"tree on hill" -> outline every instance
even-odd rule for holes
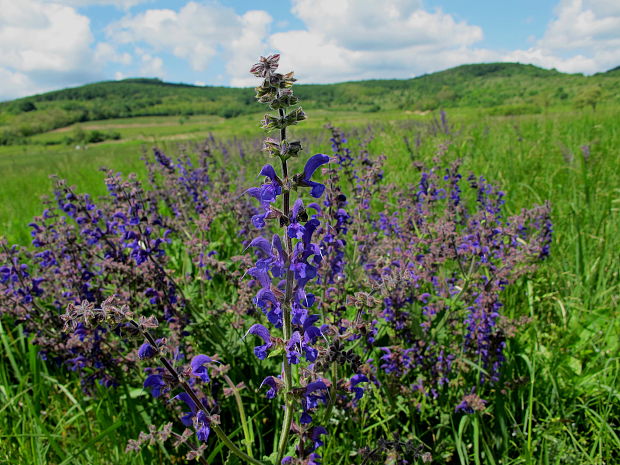
[[[594,87],[588,87],[584,89],[581,93],[577,95],[575,103],[578,108],[582,108],[586,106],[591,106],[594,112],[597,106],[601,99],[602,95],[602,89],[597,86]]]

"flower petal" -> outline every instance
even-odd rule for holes
[[[304,179],[306,182],[310,180],[312,176],[318,167],[329,162],[330,158],[328,155],[322,154],[315,154],[308,160],[304,168]]]

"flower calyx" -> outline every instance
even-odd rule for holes
[[[278,157],[284,161],[292,157],[297,157],[302,149],[301,141],[297,140],[289,141],[286,140],[279,142],[271,138],[267,138],[264,142],[263,147],[263,151],[274,157]]]
[[[277,116],[266,114],[261,122],[261,128],[262,128],[268,131],[276,130],[280,130],[292,125],[294,125],[303,120],[308,119],[305,113],[301,107],[297,107],[287,114],[283,116]]]

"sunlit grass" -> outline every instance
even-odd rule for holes
[[[308,151],[329,150],[328,138],[312,139],[327,121],[356,132],[351,142],[368,136],[367,125],[376,126],[369,152],[387,155],[385,170],[387,181],[405,185],[417,175],[411,161],[430,161],[441,144],[448,144],[447,157],[462,157],[466,169],[485,176],[507,192],[507,210],[512,214],[534,203],[551,201],[554,229],[552,255],[535,276],[520,281],[503,296],[507,316],[528,318],[517,338],[509,343],[506,371],[524,382],[513,388],[495,419],[484,415],[464,417],[460,424],[451,425],[457,456],[436,457],[437,463],[542,464],[609,464],[618,462],[620,419],[620,332],[618,264],[620,260],[620,140],[620,110],[607,108],[600,112],[567,111],[516,117],[493,117],[466,110],[448,114],[451,129],[446,133],[424,124],[439,115],[412,115],[401,112],[367,113],[313,111],[304,132],[297,133],[314,141]],[[2,354],[0,358],[0,463],[102,463],[165,463],[163,452],[153,447],[145,456],[123,454],[126,438],[135,438],[148,422],[149,412],[132,400],[141,390],[118,397],[109,395],[102,389],[98,399],[87,398],[71,375],[42,363],[37,357],[36,350],[17,329],[1,327]],[[155,144],[174,154],[182,137],[198,143],[209,134],[250,140],[257,137],[256,116],[246,116],[230,120],[195,117],[180,126],[178,118],[137,118],[129,121],[144,126],[120,128],[124,141],[98,144],[80,151],[64,146],[0,147],[0,168],[4,176],[0,188],[0,234],[25,244],[29,239],[26,223],[42,210],[38,197],[50,190],[49,174],[54,172],[94,195],[104,194],[103,175],[96,169],[104,165],[123,172],[143,172],[140,154]],[[375,419],[388,410],[385,399],[367,397],[363,401],[376,416],[364,419],[353,438],[344,424],[334,430],[335,439],[324,449],[325,464],[357,463],[346,454],[378,434],[395,430],[388,417]],[[414,423],[398,426],[421,437],[432,432],[419,431]],[[258,153],[248,155],[248,163],[259,165],[264,161]],[[109,120],[101,125],[124,125],[123,120]],[[491,456],[489,450],[504,450],[503,456]],[[232,159],[230,169],[235,170],[238,162]],[[171,135],[182,135],[181,139],[166,139]]]

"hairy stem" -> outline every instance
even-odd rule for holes
[[[276,465],[280,464],[285,453],[288,443],[288,439],[293,417],[293,399],[291,392],[293,386],[292,379],[292,369],[285,352],[283,358],[283,364],[285,391],[285,411],[277,451]],[[285,295],[283,309],[283,337],[285,341],[290,340],[292,334],[291,313],[291,305],[293,286],[293,272],[290,268],[291,264],[293,250],[292,241],[288,236],[285,225],[284,237],[286,246],[286,280]],[[285,184],[283,191],[283,209],[284,215],[288,220],[290,213],[290,193],[288,189],[288,168],[286,159],[281,159],[283,181]],[[280,143],[284,142],[286,138],[286,128],[280,129]],[[279,109],[280,118],[284,118],[285,114],[284,109]]]

